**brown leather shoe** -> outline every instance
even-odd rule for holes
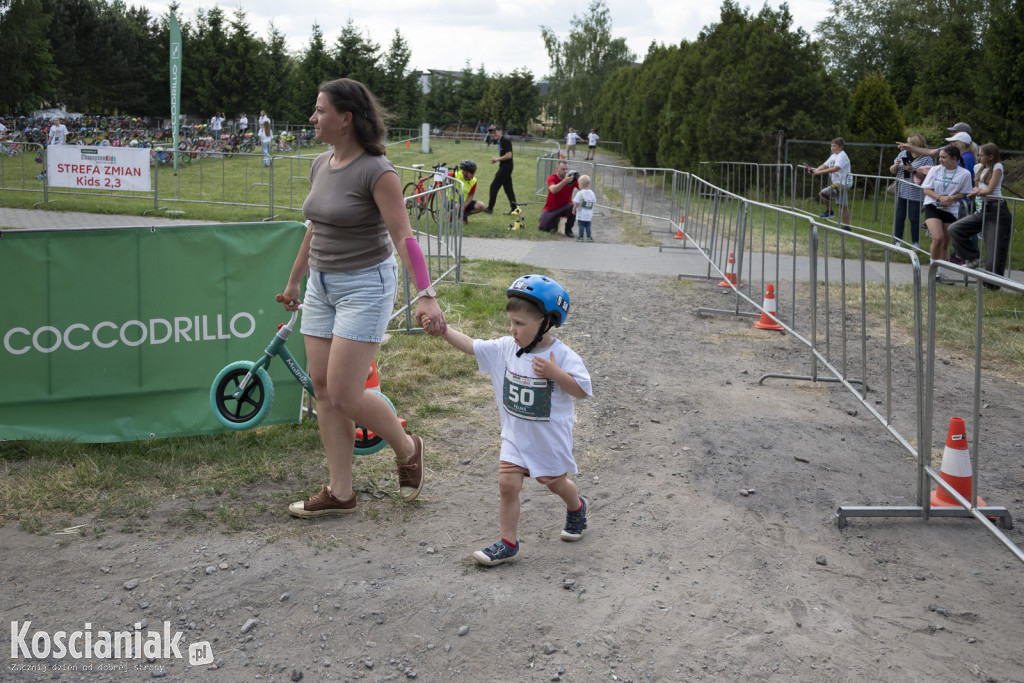
[[[306,500],[295,502],[289,505],[289,513],[295,516],[305,518],[310,518],[326,516],[351,514],[356,512],[356,492],[348,501],[343,501],[335,497],[329,490],[327,485],[323,485],[321,492]]]
[[[424,447],[422,439],[415,435],[410,434],[415,444],[415,453],[403,462],[396,459],[398,472],[401,498],[405,502],[410,502],[416,499],[422,489],[423,483],[423,463]]]

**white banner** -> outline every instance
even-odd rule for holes
[[[52,145],[47,148],[47,176],[49,186],[90,189],[152,192],[150,168],[150,150],[145,148],[117,147],[100,147],[73,145]]]

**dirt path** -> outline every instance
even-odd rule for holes
[[[27,535],[10,524],[0,529],[0,610],[5,622],[32,620],[31,630],[126,629],[161,630],[165,621],[184,634],[180,646],[208,640],[215,663],[194,668],[185,660],[131,661],[123,670],[99,670],[121,661],[7,659],[1,681],[251,680],[602,681],[762,680],[775,676],[798,681],[885,680],[1024,681],[1024,567],[973,521],[857,520],[840,532],[833,517],[838,504],[913,504],[913,462],[837,385],[757,380],[765,372],[806,373],[807,353],[789,337],[754,330],[749,321],[697,316],[697,307],[721,305],[716,286],[650,276],[560,271],[556,275],[573,295],[573,316],[561,336],[585,358],[594,379],[595,398],[578,403],[577,448],[580,490],[592,500],[591,524],[582,541],[571,545],[557,538],[564,516],[555,497],[531,481],[524,487],[520,558],[513,563],[484,571],[469,560],[471,552],[495,541],[497,528],[497,420],[484,376],[471,418],[427,425],[437,435],[427,447],[457,452],[460,464],[444,477],[432,472],[417,504],[390,508],[393,513],[307,523],[273,508],[252,532],[180,534],[167,520],[176,503],[165,501],[140,534],[106,533],[100,537]],[[989,428],[1005,435],[1005,449],[988,455],[994,473],[985,480],[984,497],[1021,517],[1024,468],[1020,455],[1021,387],[1007,383],[987,390]],[[282,488],[295,492],[303,483],[288,480],[251,493],[269,499]],[[1020,525],[1009,533],[1024,544]]]

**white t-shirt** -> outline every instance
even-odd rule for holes
[[[830,156],[825,163],[826,168],[835,167],[839,167],[839,171],[831,173],[831,182],[843,186],[847,184],[847,179],[851,173],[851,164],[846,151],[843,150]]]
[[[2,122],[0,122],[0,135],[1,135],[7,131],[7,127],[2,124]]]
[[[211,119],[211,128],[213,131],[217,131],[221,130],[221,124],[224,119],[214,115]]]
[[[571,130],[566,137],[566,144],[570,146],[576,145],[578,137],[577,133]]]
[[[992,192],[984,197],[980,197],[980,199],[1002,197],[1001,188],[1002,183],[1005,176],[1005,170],[1003,166],[1000,162],[996,162],[989,177],[990,178],[994,175],[996,170],[1001,171],[999,179]],[[979,163],[974,166],[974,178],[976,179],[977,185],[980,189],[988,189],[989,184],[981,180],[981,175],[984,171],[984,165]]]
[[[243,115],[239,119],[239,130],[243,130],[247,129],[248,121],[247,117]]]
[[[58,125],[51,125],[49,132],[49,144],[54,145],[61,145],[65,144],[67,133],[68,135],[68,130],[65,125],[62,123]]]
[[[595,147],[599,138],[597,134],[593,132],[588,134],[588,146]]]
[[[577,221],[584,221],[588,222],[592,220],[594,207],[596,203],[596,195],[590,188],[585,189],[581,189],[575,194],[573,202],[578,204],[576,215]]]
[[[941,196],[949,196],[960,193],[966,196],[972,189],[971,176],[969,171],[962,167],[958,166],[952,171],[947,170],[944,166],[939,164],[932,166],[920,187],[929,189]],[[924,205],[934,205],[938,209],[950,213],[956,218],[959,214],[960,201],[955,201],[949,206],[944,206],[936,199],[926,195],[924,201]]]
[[[269,122],[270,122],[270,118],[269,117],[265,115],[261,115],[258,120],[258,124],[261,128],[264,121]]]
[[[549,359],[552,352],[560,368],[571,375],[588,397],[592,395],[591,379],[581,357],[556,338],[550,346],[516,357],[518,346],[510,335],[494,340],[474,339],[473,350],[480,372],[490,375],[501,421],[501,459],[528,469],[532,477],[561,475],[578,471],[573,455],[573,426],[575,417],[573,397],[551,380],[537,377],[532,368],[532,360],[539,355]]]
[[[273,140],[274,136],[272,131],[268,134],[264,133],[262,126],[259,132],[259,138],[262,145],[270,144]]]

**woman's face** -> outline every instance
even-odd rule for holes
[[[317,99],[315,109],[309,120],[313,124],[317,140],[329,144],[341,137],[341,128],[351,125],[351,114],[347,112],[338,112],[325,93],[319,92]]]
[[[939,156],[939,161],[942,166],[949,170],[951,170],[955,168],[957,164],[957,160],[950,155],[944,151],[940,151]]]

